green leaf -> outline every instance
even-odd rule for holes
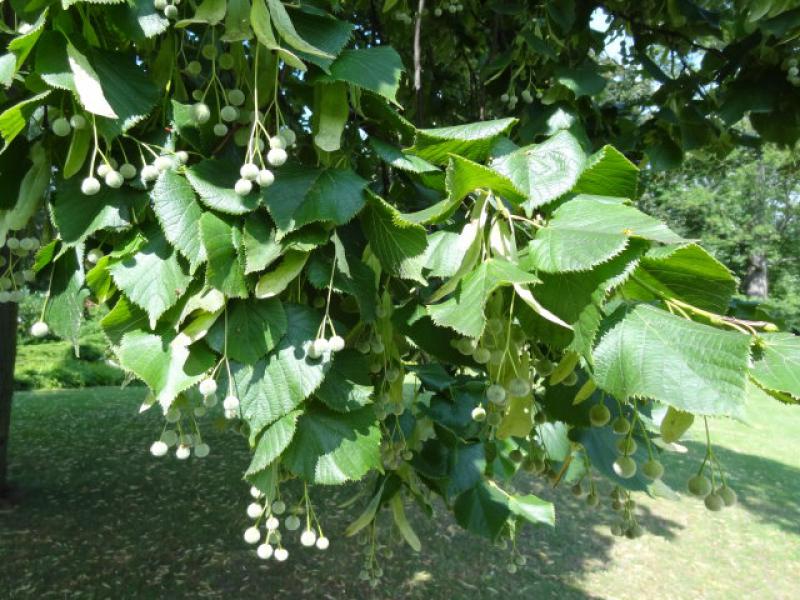
[[[109,266],[109,270],[116,286],[135,304],[140,307],[148,314],[151,328],[154,328],[157,320],[182,297],[191,281],[191,277],[183,269],[174,250],[169,244],[160,230],[150,227],[145,233],[148,241],[132,256],[122,259]]]
[[[540,229],[530,245],[531,266],[546,272],[564,272],[586,270],[606,261],[621,253],[628,246],[630,238],[636,237],[668,244],[680,243],[684,240],[660,221],[641,212],[637,208],[624,204],[623,199],[581,195],[561,205],[553,214],[546,227]]]
[[[103,51],[93,51],[88,55],[97,73],[105,97],[118,117],[110,120],[100,118],[97,122],[98,129],[106,138],[111,139],[127,131],[146,118],[160,97],[159,91],[135,55]]]
[[[724,314],[727,310],[731,296],[735,293],[737,284],[735,278],[728,268],[711,256],[706,250],[695,244],[659,247],[650,250],[645,256],[631,278],[622,289],[626,298],[633,298],[644,301],[651,301],[663,297],[676,298],[702,309]]]
[[[332,55],[314,46],[303,39],[297,32],[285,8],[280,0],[267,0],[270,15],[275,28],[281,37],[291,46],[297,50],[323,58],[332,59]]]
[[[283,259],[276,268],[262,275],[257,284],[255,290],[255,294],[257,298],[271,298],[276,296],[283,292],[300,274],[307,261],[309,256],[309,252],[304,252],[289,250],[283,255]]]
[[[5,55],[3,58],[6,63],[2,79],[0,83],[8,88],[11,84],[14,77],[27,58],[39,39],[44,29],[48,13],[47,9],[40,14],[35,23],[32,23],[28,29],[22,34],[17,36],[9,42],[7,47],[10,54]]]
[[[683,158],[683,149],[665,132],[660,132],[660,137],[646,148],[646,153],[649,159],[652,169],[657,172],[671,170],[677,168],[681,165]]]
[[[26,99],[4,110],[0,115],[0,134],[4,141],[3,152],[7,149],[16,136],[24,130],[31,116],[34,111],[51,92],[48,90]]]
[[[149,386],[159,403],[166,410],[180,393],[196,384],[207,376],[215,361],[215,356],[201,345],[189,347],[170,343],[168,338],[142,331],[130,331],[123,336],[119,345],[115,350],[121,366],[125,369],[132,372]]]
[[[35,57],[35,67],[36,71],[45,83],[54,88],[76,92],[75,81],[67,55],[67,40],[62,33],[56,30],[47,30],[42,35],[37,45]]]
[[[452,499],[473,487],[484,479],[484,473],[486,465],[485,449],[483,443],[466,443],[458,442],[448,451],[448,476],[445,490],[445,498]],[[439,403],[437,407],[440,411],[443,405]],[[468,422],[467,427],[472,424]]]
[[[208,284],[216,288],[229,297],[247,298],[248,292],[242,261],[238,252],[238,244],[234,243],[234,228],[221,218],[210,212],[205,212],[200,219],[200,235],[208,261],[206,269],[206,276]]]
[[[337,262],[337,271],[334,277],[333,288],[334,292],[349,294],[356,300],[361,320],[367,323],[374,322],[376,315],[377,299],[376,275],[374,270],[364,262],[350,257],[347,262],[350,268],[350,276],[345,275],[342,271],[342,261]],[[322,260],[318,254],[311,257],[306,273],[310,282],[317,290],[327,290],[332,268],[331,262]]]
[[[638,194],[638,179],[639,169],[617,150],[611,146],[606,145],[588,159],[585,170],[581,174],[575,186],[571,191],[577,194],[586,194],[627,198],[634,201]]]
[[[36,213],[51,182],[52,169],[49,157],[42,143],[36,143],[31,148],[30,152],[32,165],[20,182],[16,200],[12,209],[4,215],[5,225],[12,230],[18,230],[25,227]]]
[[[274,423],[261,434],[255,449],[253,457],[245,475],[251,476],[268,468],[283,452],[288,446],[295,435],[298,417],[302,414],[301,411],[292,411]]]
[[[101,325],[105,334],[113,345],[117,345],[121,344],[122,338],[126,333],[143,329],[148,326],[148,318],[146,313],[132,303],[124,296],[120,296],[115,305],[101,321]]]
[[[128,3],[122,6],[110,8],[108,14],[127,36],[141,43],[148,39],[161,35],[169,28],[170,22],[161,12],[157,10],[152,2],[143,2]]]
[[[287,318],[279,299],[261,300],[249,299],[247,300],[235,300],[229,303],[227,309],[227,318],[219,318],[210,330],[206,339],[210,347],[222,355],[225,350],[230,358],[241,363],[253,364],[275,348],[287,330]]]
[[[271,228],[267,219],[261,214],[254,213],[246,217],[243,229],[242,238],[245,255],[246,274],[262,271],[280,257],[283,251],[280,245],[275,240],[275,230]]]
[[[193,24],[199,24],[218,25],[225,17],[227,5],[227,0],[203,0],[197,8],[193,17],[189,19],[184,19],[176,22],[175,27],[180,28],[186,27]]]
[[[751,376],[762,387],[769,391],[785,393],[791,395],[796,400],[800,400],[800,336],[789,333],[764,333],[759,336],[759,351],[758,359],[751,369]]]
[[[220,37],[221,41],[229,43],[234,42],[241,42],[250,39],[253,34],[250,27],[250,20],[251,6],[249,0],[228,0],[227,12],[225,22],[225,33]]]
[[[207,258],[200,236],[200,221],[203,211],[196,199],[194,192],[186,179],[169,168],[161,174],[155,184],[150,195],[153,201],[153,209],[166,238],[189,262],[193,271]]]
[[[428,236],[428,245],[426,249],[424,260],[424,268],[430,271],[430,276],[442,278],[452,277],[458,270],[466,252],[474,240],[474,235],[471,234],[471,229],[467,229],[466,234],[442,230],[436,231]]]
[[[359,409],[371,403],[372,399],[373,387],[370,375],[368,358],[353,350],[346,349],[335,354],[329,371],[320,387],[316,392],[316,396],[331,409],[342,412],[347,412]]]
[[[426,230],[420,225],[407,221],[397,210],[371,191],[368,195],[367,206],[360,216],[364,233],[368,240],[371,248],[387,272],[403,278],[424,282],[421,275],[422,257],[427,246]]]
[[[546,524],[551,526],[555,526],[555,510],[553,504],[542,499],[534,495],[529,494],[522,496],[509,496],[508,502],[511,512],[515,515],[524,519],[533,524]]]
[[[528,199],[523,205],[530,216],[535,209],[557,199],[574,187],[586,163],[586,157],[577,139],[567,131],[562,131],[541,144],[528,146],[495,159],[490,165],[493,169],[511,181],[518,192]]]
[[[209,208],[228,214],[235,215],[243,214],[253,211],[258,207],[260,200],[259,194],[255,191],[245,196],[239,196],[234,190],[235,181],[239,179],[239,167],[230,162],[213,159],[207,159],[190,167],[186,172],[186,177],[191,185],[200,197],[200,201]]]
[[[471,532],[493,540],[497,539],[506,527],[508,519],[512,515],[508,502],[508,496],[498,488],[484,480],[460,495],[457,499],[454,506],[454,514],[457,521],[460,525]]]
[[[282,463],[286,468],[310,483],[332,485],[359,480],[371,470],[380,468],[380,431],[371,408],[345,413],[338,413],[318,405],[311,405],[298,421],[296,436],[283,455]]]
[[[463,278],[453,296],[444,302],[428,307],[428,311],[434,322],[438,325],[449,327],[467,337],[480,338],[485,325],[484,307],[491,294],[499,287],[516,283],[523,284],[535,283],[539,281],[537,277],[520,269],[510,262],[497,258],[493,258],[485,261],[473,271]]]
[[[296,408],[320,386],[330,366],[330,353],[326,353],[321,359],[313,360],[307,357],[308,347],[316,338],[322,315],[310,308],[286,304],[284,308],[287,319],[286,333],[274,351],[254,365],[232,364],[234,384],[240,399],[242,414],[250,427],[252,440],[268,425]]]
[[[610,427],[586,427],[577,429],[576,441],[582,445],[594,469],[613,484],[632,491],[648,491],[653,483],[643,475],[640,468],[632,478],[623,478],[617,475],[614,469],[614,463],[619,456],[617,445],[619,438]],[[639,440],[639,445],[631,457],[640,465],[649,459],[646,445]],[[613,414],[615,409],[611,408]]]
[[[417,156],[406,153],[392,145],[378,139],[370,135],[369,141],[370,145],[380,159],[395,168],[404,171],[418,174],[425,173],[434,173],[440,171],[437,167]]]
[[[364,204],[363,192],[368,182],[349,170],[330,169],[322,170],[293,165],[282,169],[277,173],[275,183],[263,192],[265,203],[279,230],[278,240],[287,233],[310,223],[328,221],[338,225],[344,225],[360,211]]]
[[[678,441],[691,426],[694,421],[694,415],[690,413],[682,411],[670,406],[667,411],[659,426],[660,433],[663,441],[667,443],[672,443]]]
[[[118,115],[106,98],[105,94],[98,75],[87,57],[76,48],[68,41],[67,46],[67,59],[72,73],[75,90],[82,105],[87,111],[97,115],[117,120]]]
[[[571,67],[564,65],[559,65],[555,70],[555,79],[561,84],[573,91],[577,97],[586,96],[593,96],[599,94],[605,88],[607,81],[598,71],[598,65],[590,61],[576,67]]]
[[[544,309],[551,312],[572,327],[571,331],[534,312],[526,306],[519,306],[518,311],[519,322],[528,335],[544,339],[554,348],[568,348],[588,358],[603,315],[602,310],[610,291],[624,282],[635,269],[641,256],[647,247],[645,242],[638,240],[619,255],[589,271],[578,271],[554,274],[540,273],[541,284],[532,287],[531,292]]]
[[[594,377],[599,387],[621,400],[637,397],[650,398],[681,410],[699,415],[739,416],[743,408],[750,341],[749,336],[727,331],[722,331],[675,316],[651,306],[640,305],[630,310],[617,313],[594,349],[595,370]]]
[[[402,60],[397,52],[389,46],[376,46],[367,48],[348,50],[343,51],[330,66],[330,75],[324,78],[348,83],[373,92],[396,104],[396,95],[398,91],[403,70]]]
[[[99,260],[86,274],[85,280],[86,286],[90,289],[92,294],[99,304],[107,304],[117,292],[110,275],[108,271],[108,265],[111,259],[107,254]]]
[[[83,242],[88,237],[101,229],[120,230],[129,227],[132,222],[131,210],[136,207],[143,207],[148,201],[145,193],[125,186],[116,190],[103,185],[97,195],[87,196],[81,192],[81,181],[77,179],[56,181],[56,190],[51,207],[52,220],[59,232],[61,238],[67,245],[75,245]]]
[[[349,116],[349,105],[347,97],[347,87],[342,83],[320,84],[315,87],[314,142],[317,147],[326,152],[335,152],[341,148],[341,137]]]
[[[403,215],[407,220],[417,223],[428,224],[442,222],[451,216],[461,204],[462,200],[469,194],[478,189],[489,191],[514,203],[521,203],[525,198],[518,193],[510,180],[489,168],[453,154],[449,159],[446,172],[445,183],[447,198],[427,208],[417,212]]]
[[[281,59],[294,68],[303,71],[307,70],[305,65],[296,54],[284,48],[279,45],[272,30],[272,20],[264,0],[253,0],[250,16],[251,25],[258,41],[267,48],[276,52]],[[320,58],[318,60],[329,60]]]
[[[70,250],[54,262],[52,271],[50,289],[44,317],[52,331],[58,336],[71,342],[77,355],[80,328],[85,308],[84,303],[89,294],[88,290],[83,288],[84,278],[84,272],[80,264],[78,251]]]
[[[299,35],[314,46],[332,56],[338,56],[351,37],[354,26],[348,22],[336,19],[328,15],[306,12],[301,9],[297,10],[289,9],[292,21]],[[333,59],[303,52],[298,50],[299,57],[318,66],[325,72],[329,74]]]
[[[430,129],[416,130],[415,143],[408,151],[434,164],[448,164],[451,155],[457,155],[473,161],[480,162],[486,159],[495,141],[509,130],[518,120],[511,118],[480,122],[463,125]]]
[[[6,211],[13,208],[17,202],[22,180],[30,168],[32,163],[28,158],[31,148],[27,140],[23,137],[16,140],[11,151],[0,151],[0,189],[4,190],[0,198],[0,211]],[[0,222],[2,222],[2,216],[0,216]]]

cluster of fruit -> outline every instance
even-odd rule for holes
[[[503,103],[507,104],[508,108],[513,110],[516,106],[519,100],[519,99],[513,91],[509,93],[502,94],[500,98]],[[524,89],[520,95],[523,101],[527,104],[531,104],[534,100],[534,96],[529,89]]]
[[[625,416],[621,415],[616,418],[612,424],[612,429],[615,434],[622,436],[616,443],[616,450],[620,455],[613,464],[614,471],[620,478],[629,479],[634,477],[638,470],[638,466],[633,456],[639,447],[634,436],[636,423],[640,423],[638,413],[634,411],[633,421],[629,421]],[[656,459],[650,446],[648,433],[642,428],[644,439],[647,445],[648,459],[642,464],[641,471],[644,476],[652,480],[660,479],[663,475],[664,468],[661,462]],[[611,413],[608,407],[602,402],[592,406],[589,412],[589,419],[592,426],[597,427],[605,427],[611,420]]]
[[[613,536],[624,536],[630,539],[640,538],[644,533],[644,529],[638,522],[634,513],[635,503],[629,491],[617,486],[611,491],[611,505],[612,509],[620,514],[620,521],[613,524],[610,529]]]
[[[15,237],[9,237],[5,240],[6,256],[0,255],[0,303],[20,303],[25,295],[25,284],[33,282],[35,278],[35,272],[29,268],[28,263],[30,258],[40,246],[39,239],[32,237],[19,238]],[[41,335],[46,335],[46,330]],[[1,250],[4,245],[0,245]]]
[[[277,561],[282,562],[288,559],[289,554],[287,549],[282,545],[283,536],[280,530],[281,524],[280,517],[288,510],[285,502],[279,499],[269,502],[258,488],[252,487],[250,491],[254,501],[249,504],[246,511],[248,517],[254,520],[254,524],[246,529],[243,536],[246,543],[252,545],[258,544],[256,551],[258,557],[264,560],[274,557]],[[309,505],[307,512],[306,526],[300,536],[300,542],[303,547],[315,547],[320,550],[326,550],[331,542],[322,533],[317,523],[318,534],[311,526],[311,514]],[[286,532],[293,532],[299,530],[302,524],[300,516],[302,510],[298,507],[282,521]],[[262,520],[264,533],[262,538]]]
[[[226,95],[228,104],[221,107],[219,111],[219,121],[213,126],[213,133],[218,137],[225,137],[229,131],[229,124],[239,121],[244,123],[251,122],[253,118],[253,113],[238,108],[245,102],[245,94],[240,90],[235,88],[230,90],[222,90],[223,100]],[[191,116],[197,124],[202,125],[208,123],[212,116],[211,108],[204,102],[205,92],[199,89],[192,92],[196,102],[191,109]]]
[[[381,458],[384,468],[388,470],[396,470],[405,462],[410,461],[413,457],[413,453],[408,447],[406,440],[401,437],[394,440],[386,439],[382,440],[380,448]]]
[[[329,338],[319,337],[312,342],[307,351],[308,357],[315,360],[322,357],[325,353],[330,352],[334,353],[339,352],[345,348],[345,340],[340,336],[334,335]]]
[[[786,77],[788,82],[792,85],[796,87],[800,87],[800,68],[798,65],[798,58],[790,58],[785,61],[783,66],[785,71],[787,75]]]
[[[442,3],[442,6],[435,7],[433,13],[436,17],[440,17],[446,12],[451,14],[455,14],[464,10],[464,5],[459,2],[446,1]]]
[[[174,20],[178,17],[179,10],[177,9],[182,0],[154,0],[153,5],[155,9],[162,12],[166,18]]]
[[[153,163],[143,163],[140,172],[132,163],[126,162],[121,165],[112,157],[101,156],[102,163],[97,166],[95,171],[82,180],[81,185],[82,193],[89,196],[95,195],[100,192],[102,186],[100,180],[95,175],[102,179],[106,186],[113,189],[118,189],[127,181],[133,181],[139,175],[142,183],[146,185],[156,180],[160,173],[184,164],[188,161],[189,157],[187,151],[167,152],[160,154],[153,151],[148,146],[144,146],[154,155]]]
[[[64,116],[60,116],[53,119],[50,125],[51,130],[53,134],[59,137],[67,137],[74,130],[81,130],[86,129],[88,123],[85,117],[80,114],[75,114],[68,119]],[[47,112],[48,115],[58,114],[57,108],[49,107],[47,111],[38,112],[33,116],[41,118]]]
[[[178,397],[164,414],[165,425],[161,435],[150,447],[151,454],[156,457],[163,457],[168,453],[170,448],[175,447],[175,456],[180,460],[187,460],[193,452],[197,458],[206,458],[210,452],[210,446],[203,441],[197,419],[206,415],[209,410],[217,405],[216,384],[213,380],[201,381],[201,393],[205,390],[201,402],[187,394],[183,394]],[[209,386],[208,381],[213,385]]]
[[[713,472],[710,480],[705,474],[705,462],[699,473],[688,480],[687,487],[689,492],[696,497],[704,499],[704,504],[708,510],[716,512],[721,510],[726,507],[730,507],[736,504],[737,500],[737,496],[734,490],[729,487],[723,477],[722,485],[717,485]]]
[[[203,398],[204,405],[209,408],[217,405],[217,398],[216,394],[218,386],[213,377],[209,377],[198,383],[198,390]],[[223,400],[222,406],[224,411],[225,418],[229,420],[235,419],[239,417],[240,400],[235,394],[231,387],[228,394]]]

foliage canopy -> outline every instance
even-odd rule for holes
[[[657,169],[678,163],[684,150],[723,152],[747,137],[735,127],[748,114],[759,139],[793,143],[800,131],[792,43],[800,18],[787,1],[702,6],[689,2],[604,3],[611,24],[605,35],[586,26],[597,3],[448,3],[420,13],[414,25],[436,39],[416,50],[403,2],[369,2],[284,4],[278,0],[8,2],[8,52],[0,61],[6,103],[0,118],[0,172],[7,191],[0,204],[0,234],[13,255],[6,270],[18,270],[37,242],[19,235],[42,206],[53,238],[38,251],[33,268],[49,286],[44,319],[56,334],[75,341],[86,297],[110,305],[102,326],[122,367],[146,383],[168,426],[150,450],[159,457],[175,445],[177,458],[208,455],[198,420],[205,416],[242,434],[254,453],[247,474],[255,500],[247,512],[257,523],[244,534],[262,558],[287,556],[278,529],[287,479],[305,482],[297,510],[284,519],[286,532],[301,527],[296,512],[306,513],[302,544],[328,547],[307,488],[363,480],[366,509],[348,532],[375,531],[375,515],[388,507],[398,532],[414,548],[420,543],[404,516],[404,499],[412,498],[429,511],[439,495],[463,527],[493,540],[513,534],[525,523],[554,524],[552,505],[511,485],[520,471],[546,475],[554,485],[565,481],[598,505],[597,478],[610,479],[621,518],[615,532],[640,536],[629,492],[662,490],[660,457],[697,417],[739,417],[754,393],[796,403],[800,397],[800,342],[767,323],[726,315],[735,277],[702,248],[636,208],[639,167],[624,154]],[[632,42],[623,55],[657,82],[645,100],[612,106],[604,95],[615,67],[597,58],[610,37],[623,30]],[[711,448],[690,488],[713,511],[736,501]],[[403,85],[404,64],[415,64],[416,94]],[[380,574],[373,555],[367,558],[367,577]],[[23,281],[11,277],[7,301]],[[670,71],[658,66],[671,60],[682,63]],[[624,152],[596,142],[605,137]]]

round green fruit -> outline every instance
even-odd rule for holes
[[[623,416],[618,416],[614,421],[612,425],[614,433],[620,435],[625,435],[630,431],[631,425],[627,418]]]
[[[609,409],[603,404],[596,404],[590,409],[589,414],[590,423],[596,427],[601,427],[605,425],[609,422],[611,415]]]
[[[638,446],[636,441],[632,438],[628,437],[625,437],[618,440],[616,444],[616,448],[620,454],[628,456],[634,454],[636,451]]]
[[[727,486],[724,486],[719,489],[717,493],[723,500],[725,506],[729,507],[735,505],[737,502],[737,496],[735,491]]]
[[[711,492],[706,496],[704,501],[705,505],[708,510],[716,512],[720,511],[725,507],[725,503],[721,495],[716,492]]]
[[[687,489],[692,495],[703,498],[710,494],[712,490],[711,482],[708,478],[701,474],[698,474],[689,479],[687,485]]]
[[[625,531],[625,535],[630,539],[635,539],[640,537],[644,534],[644,530],[638,523],[634,523]]]
[[[613,470],[618,476],[624,479],[630,479],[636,474],[637,468],[636,462],[629,456],[619,456],[613,465]]]
[[[664,470],[663,464],[654,459],[650,459],[642,465],[642,473],[648,478],[652,480],[656,480],[661,478],[663,476]]]

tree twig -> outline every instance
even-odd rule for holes
[[[422,21],[425,4],[425,0],[418,0],[418,5],[414,31],[413,50],[414,72],[415,108],[415,116],[419,126],[422,124],[422,62],[421,37]]]

